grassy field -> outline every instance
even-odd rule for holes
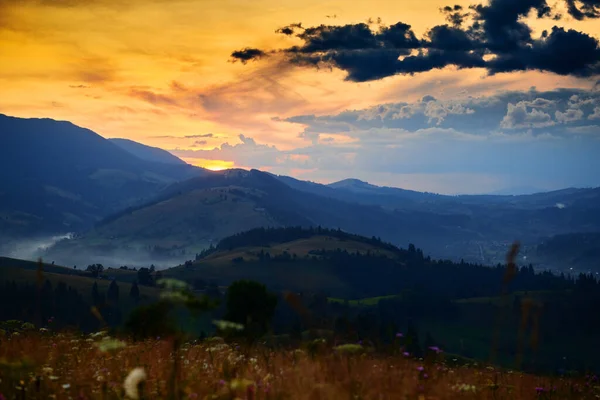
[[[259,259],[256,256],[260,251],[269,252],[271,256],[277,256],[286,252],[292,255],[294,254],[298,257],[304,257],[310,255],[310,251],[319,250],[334,251],[338,249],[342,249],[350,253],[360,252],[364,254],[368,252],[379,255],[384,255],[391,258],[396,257],[391,251],[382,249],[370,244],[352,240],[344,240],[334,237],[317,235],[312,237],[292,241],[280,244],[276,244],[266,247],[247,247],[214,253],[199,261],[197,264],[214,263],[230,263],[234,258],[241,257],[250,261]]]
[[[514,400],[537,399],[592,399],[600,397],[600,386],[595,376],[553,378],[536,376],[475,364],[458,366],[442,353],[423,360],[401,355],[375,354],[358,345],[334,347],[328,343],[315,353],[299,349],[248,348],[214,341],[184,344],[176,353],[177,367],[174,373],[171,341],[165,338],[136,343],[123,341],[124,348],[103,352],[98,345],[103,339],[93,336],[40,334],[34,333],[2,338],[5,346],[0,346],[0,398],[113,399],[133,398],[158,399],[390,399],[440,400],[445,399],[507,399]]]

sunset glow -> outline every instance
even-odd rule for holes
[[[464,152],[503,159],[489,152],[515,153],[516,148],[497,144],[498,140],[535,142],[523,157],[536,158],[547,136],[561,137],[575,148],[598,148],[600,133],[599,71],[600,49],[592,48],[600,36],[600,26],[591,9],[584,16],[574,13],[563,0],[546,9],[524,6],[502,20],[487,21],[500,32],[516,29],[526,33],[524,51],[537,43],[541,61],[507,60],[496,67],[483,67],[510,55],[486,54],[479,61],[473,49],[457,56],[455,47],[449,46],[449,64],[428,64],[428,54],[441,48],[417,49],[416,43],[439,40],[435,46],[447,46],[446,38],[435,38],[434,33],[454,32],[453,40],[464,36],[475,19],[499,17],[505,14],[477,14],[470,6],[478,2],[461,0],[456,3],[458,25],[451,27],[443,0],[404,2],[385,0],[327,1],[260,0],[246,3],[233,0],[207,1],[182,0],[166,3],[161,0],[119,2],[114,0],[43,2],[29,0],[0,2],[0,113],[22,117],[44,117],[70,121],[107,137],[122,137],[167,150],[193,164],[216,170],[241,165],[328,182],[354,176],[383,185],[407,184],[409,188],[452,193],[471,193],[524,185],[549,189],[571,184],[584,185],[600,184],[599,179],[579,172],[592,170],[584,156],[573,157],[579,168],[550,180],[534,172],[506,176],[510,163],[488,172],[462,166]],[[366,32],[415,39],[400,56],[355,62],[373,49],[359,49],[338,63],[326,61],[340,49],[311,53],[309,41],[325,41],[314,34],[331,35],[349,29],[341,48],[354,49]],[[550,97],[552,92],[565,94],[553,100],[555,107],[545,111],[520,102]],[[434,152],[467,142],[452,158]],[[539,118],[543,120],[510,123],[509,109],[520,112],[518,119]],[[570,58],[586,62],[577,71],[560,63]],[[302,61],[285,56],[306,45]],[[380,63],[404,61],[409,54],[414,60],[405,65],[389,66]],[[420,161],[445,159],[435,168]],[[302,36],[305,28],[314,27],[313,36]],[[492,31],[482,33],[488,42],[494,40]],[[492,42],[473,47],[500,48]],[[378,111],[395,104],[390,115]],[[498,100],[497,96],[510,91],[516,93]],[[586,100],[568,103],[572,95]],[[477,110],[472,106],[475,98],[482,106]],[[495,105],[493,118],[486,114]],[[397,47],[407,45],[385,40]],[[548,167],[544,158],[539,168]]]
[[[181,158],[190,164],[207,169],[213,171],[219,171],[232,168],[236,168],[234,162],[230,161],[218,160],[191,159]]]

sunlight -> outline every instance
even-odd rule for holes
[[[235,164],[233,161],[219,160],[202,159],[194,158],[181,158],[186,162],[192,165],[207,169],[213,171],[221,171],[226,169],[235,168]]]

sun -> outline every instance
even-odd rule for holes
[[[184,159],[183,160],[192,165],[207,169],[213,171],[221,171],[226,169],[230,169],[235,167],[235,163],[232,161],[221,160],[199,159],[196,158],[192,159]]]

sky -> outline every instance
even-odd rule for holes
[[[253,168],[323,183],[354,177],[375,184],[448,194],[543,190],[600,185],[600,0],[494,0],[477,2],[353,0],[173,0],[0,0],[0,113],[21,117],[44,117],[70,121],[108,138],[119,137],[166,149],[189,163],[212,169]]]

